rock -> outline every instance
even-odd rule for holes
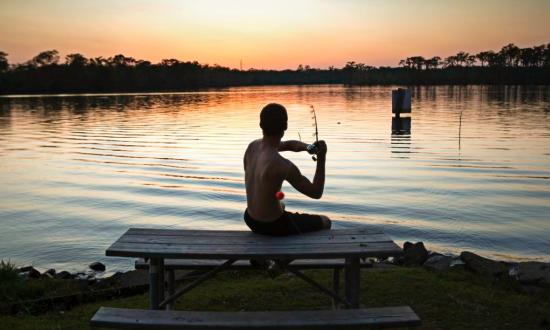
[[[518,264],[517,271],[517,277],[520,282],[526,284],[533,284],[550,285],[550,263],[534,262],[522,262]]]
[[[31,278],[36,278],[34,279],[40,278],[41,274],[39,271],[33,268],[29,273],[28,277]]]
[[[41,278],[46,279],[51,279],[55,277],[49,273],[45,272],[41,274]]]
[[[405,242],[403,248],[404,252],[403,259],[403,264],[407,266],[419,266],[423,264],[428,258],[428,252],[424,246],[423,242],[413,243],[409,242]]]
[[[453,260],[453,257],[439,254],[433,254],[424,262],[423,266],[428,269],[438,271],[443,271],[449,269]]]
[[[74,278],[78,280],[86,280],[86,281],[93,275],[81,272],[77,272],[79,273],[74,274],[73,277]]]
[[[509,267],[508,272],[508,276],[516,280],[518,280],[519,274],[519,264],[513,264]]]
[[[18,270],[20,274],[22,274],[23,277],[30,278],[36,278],[34,279],[40,278],[41,274],[40,272],[33,267],[31,266],[25,266],[27,267],[23,267]]]
[[[452,258],[450,265],[450,267],[463,267],[465,264],[460,257],[456,257],[456,256]]]
[[[46,274],[50,274],[51,276],[55,276],[56,274],[56,270],[54,269],[48,269],[48,270],[43,273]]]
[[[102,263],[100,262],[95,262],[91,264],[90,263],[89,268],[95,271],[99,271],[102,272],[106,270],[106,266]]]
[[[74,277],[67,271],[62,271],[58,273],[57,273],[55,277],[55,278],[62,279],[71,279]]]
[[[482,274],[486,274],[496,276],[500,276],[508,273],[508,267],[505,263],[497,261],[482,257],[471,252],[465,251],[461,253],[460,257],[465,264],[466,268],[476,273]]]

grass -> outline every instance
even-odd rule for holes
[[[423,322],[422,328],[475,329],[534,329],[550,327],[550,289],[543,289],[535,294],[524,294],[516,282],[476,276],[464,270],[454,270],[444,273],[438,273],[427,271],[421,268],[398,268],[379,272],[366,271],[362,272],[362,307],[375,307],[409,305],[418,313]],[[178,303],[177,309],[190,310],[232,311],[251,310],[284,310],[331,309],[331,300],[297,278],[284,275],[272,280],[262,272],[250,272],[229,272],[221,275],[192,291]],[[87,329],[90,318],[100,306],[135,308],[147,308],[147,294],[132,297],[78,306],[69,311],[62,312],[58,311],[35,316],[31,315],[9,316],[0,314],[0,324],[7,329]],[[331,275],[330,271],[310,271],[308,274],[330,287]]]
[[[58,279],[41,279],[25,280],[19,276],[19,272],[17,266],[9,261],[0,260],[0,305],[7,304],[23,300],[29,300],[48,297],[52,297],[76,292],[80,291],[77,283],[73,281],[69,281]]]

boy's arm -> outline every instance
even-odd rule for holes
[[[297,152],[306,151],[307,149],[308,144],[295,140],[290,140],[286,141],[281,141],[279,147],[278,151],[290,151]]]
[[[317,161],[316,170],[313,182],[310,182],[306,177],[302,175],[298,168],[292,163],[290,165],[286,180],[296,189],[300,192],[311,198],[320,199],[323,195],[325,179],[325,167],[327,147],[324,141],[320,141],[319,146],[320,151],[317,155]]]

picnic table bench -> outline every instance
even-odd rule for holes
[[[418,316],[407,306],[359,309],[360,281],[361,258],[398,256],[403,252],[388,236],[378,229],[361,227],[352,229],[326,230],[300,235],[281,237],[264,236],[245,231],[148,229],[142,228],[131,228],[107,249],[106,256],[147,258],[150,262],[138,261],[137,268],[149,268],[149,282],[150,310],[100,308],[91,321],[91,325],[125,328],[136,328],[235,329],[300,328],[377,326],[414,326],[420,324]],[[216,274],[232,267],[248,267],[247,263],[249,259],[264,260],[285,260],[293,262],[279,262],[280,266],[329,296],[347,309],[323,311],[248,312],[215,312],[171,311],[174,301]],[[302,272],[303,268],[323,268],[344,269],[345,296],[341,298],[333,282],[335,290],[331,291]],[[206,271],[176,292],[172,284],[165,293],[165,269],[193,269],[193,265]]]

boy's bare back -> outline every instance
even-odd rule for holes
[[[279,154],[278,150],[268,145],[260,139],[250,143],[245,153],[244,159],[245,177],[246,192],[248,197],[247,202],[248,213],[254,218],[260,221],[272,221],[280,217],[284,211],[282,205],[276,197],[276,193],[281,190],[282,183],[286,178],[290,166],[290,162]]]

